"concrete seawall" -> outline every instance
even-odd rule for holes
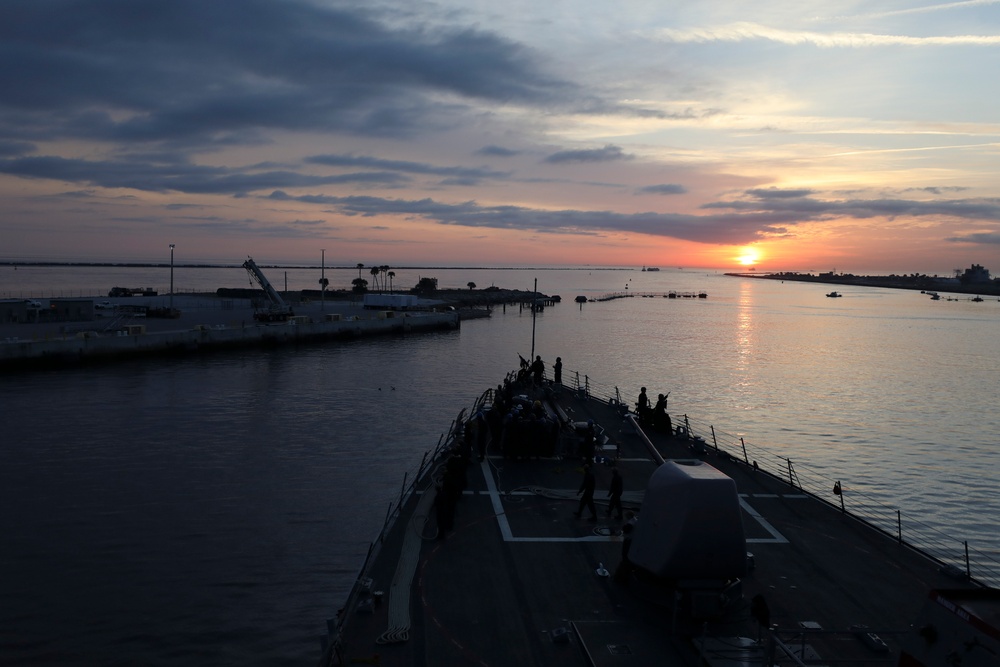
[[[41,339],[0,341],[0,368],[58,365],[164,353],[188,353],[245,346],[270,346],[393,334],[412,333],[460,328],[460,318],[458,312],[394,312],[390,311],[363,318],[350,315],[329,321],[307,321],[307,317],[296,321],[265,324],[252,321],[235,326],[219,324],[209,325],[198,324],[190,328],[149,332],[138,328],[136,333],[117,332],[101,334],[91,331],[80,331],[73,335],[45,337]]]

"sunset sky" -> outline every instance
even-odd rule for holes
[[[271,262],[338,265],[445,266],[638,265],[854,272],[949,273],[977,262],[1000,275],[1000,0],[922,4],[911,2],[548,1],[416,0],[340,2],[324,0],[2,0],[0,21],[0,261],[166,261],[173,242],[178,262],[240,262],[248,255]]]

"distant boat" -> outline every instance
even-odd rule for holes
[[[661,270],[657,267],[648,267],[643,270],[647,271],[652,272],[660,271]]]
[[[834,291],[833,292],[827,293],[826,296],[829,297],[839,297],[843,296],[838,292]]]
[[[971,300],[971,301],[976,302],[982,302],[983,300],[983,298],[982,297],[977,295],[977,296],[972,299]]]
[[[934,292],[927,292],[930,296],[931,300],[938,300],[940,299],[940,295],[938,293]]]

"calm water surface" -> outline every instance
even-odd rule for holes
[[[0,453],[0,564],[6,580],[0,592],[0,663],[43,665],[149,665],[314,664],[325,619],[335,615],[400,483],[463,407],[531,353],[533,319],[515,307],[448,333],[182,359],[138,361],[104,367],[0,376],[0,408],[4,433]],[[671,414],[686,413],[787,456],[825,475],[883,497],[950,533],[995,554],[1000,495],[992,475],[999,463],[996,381],[1000,367],[1000,302],[934,302],[915,292],[844,288],[842,299],[825,299],[823,286],[730,278],[700,271],[611,271],[397,270],[396,284],[410,287],[423,275],[438,277],[442,287],[533,287],[564,298],[534,321],[535,350],[550,364],[561,355],[570,380],[578,370],[605,392],[618,387],[630,403],[642,384],[654,394],[669,391]],[[6,270],[0,294],[48,297],[104,293],[113,285],[168,287],[165,269],[19,269],[15,280]],[[246,285],[243,269],[187,269],[174,273],[179,292]],[[626,290],[632,293],[706,290],[709,299],[630,298],[578,306],[573,297]],[[319,270],[289,270],[289,289],[312,288]],[[333,286],[348,286],[357,270],[325,270]],[[284,271],[267,274],[283,287]]]

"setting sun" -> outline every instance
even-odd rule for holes
[[[742,253],[736,258],[738,263],[744,266],[749,266],[755,264],[759,259],[759,253],[755,250],[747,248],[742,250]]]

